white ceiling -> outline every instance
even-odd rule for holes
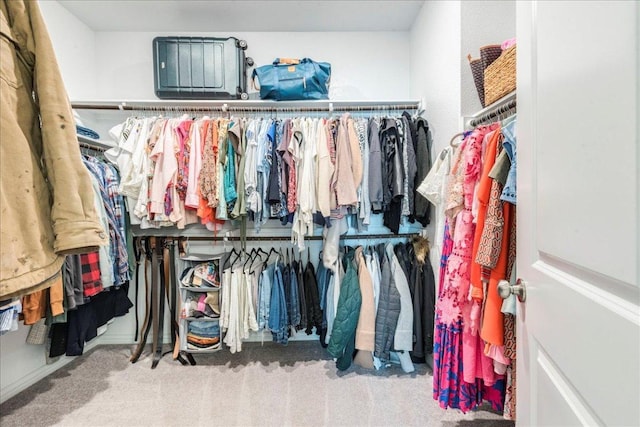
[[[58,0],[64,7],[95,31],[197,32],[214,32],[283,31],[287,32],[306,31],[408,31],[425,0],[370,1],[366,0],[328,0],[320,1],[312,0],[298,1],[276,0],[189,0],[143,1],[139,0],[119,1],[95,0]]]

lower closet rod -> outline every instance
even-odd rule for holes
[[[171,236],[149,235],[137,235],[133,237],[149,238],[152,237],[163,238],[169,240],[211,241],[239,241],[243,240],[248,241],[290,241],[291,237],[289,236],[250,236],[243,238],[239,236]],[[412,233],[386,234],[345,235],[341,236],[339,240],[354,240],[361,239],[365,240],[370,239],[390,239],[419,236],[418,232]],[[303,240],[322,240],[324,236],[306,236]]]

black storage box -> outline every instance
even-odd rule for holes
[[[156,37],[153,41],[154,67],[154,81],[156,97],[163,99],[247,99],[247,67],[253,66],[253,59],[245,57],[246,42],[233,37],[225,38],[199,37]]]

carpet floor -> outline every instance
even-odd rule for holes
[[[456,410],[442,410],[432,398],[432,374],[428,365],[416,365],[416,372],[407,375],[397,366],[373,372],[354,366],[343,372],[338,372],[333,362],[318,342],[291,342],[286,348],[272,343],[244,343],[242,352],[231,355],[226,349],[213,354],[195,355],[197,366],[182,366],[168,355],[163,357],[156,369],[151,370],[151,357],[147,352],[135,365],[128,362],[131,346],[99,346],[0,405],[0,423],[2,427],[21,426],[336,426],[446,426],[513,427],[514,423],[503,419],[501,415],[482,408],[466,415]]]

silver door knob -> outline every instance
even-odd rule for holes
[[[512,294],[516,295],[520,302],[526,302],[526,282],[519,278],[516,285],[510,285],[510,283],[505,280],[500,281],[498,285],[498,291],[501,298],[506,299]]]

